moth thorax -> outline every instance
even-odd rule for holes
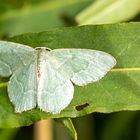
[[[43,47],[39,47],[35,48],[37,52],[37,76],[38,82],[42,76],[44,69],[45,66],[47,62],[47,57],[50,50],[49,48]]]

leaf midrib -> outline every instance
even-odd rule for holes
[[[127,72],[140,71],[140,68],[139,67],[136,67],[132,68],[115,68],[110,71],[112,72]]]

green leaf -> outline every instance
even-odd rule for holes
[[[13,129],[9,128],[11,129],[1,129],[0,132],[0,139],[3,140],[10,140],[14,139],[14,138],[17,133],[19,129],[11,128]]]
[[[37,32],[46,30],[50,28],[57,27],[61,27],[66,26],[69,24],[71,25],[76,24],[73,19],[74,15],[75,15],[84,8],[91,3],[91,0],[86,1],[84,0],[73,0],[69,1],[65,0],[58,0],[60,1],[52,0],[54,1],[48,0],[50,1],[43,2],[37,5],[24,4],[26,5],[19,9],[12,9],[0,15],[1,16],[0,21],[0,34],[5,34],[9,36],[11,35],[15,35],[28,32]]]
[[[15,1],[17,0],[14,1],[0,0],[0,4],[1,2],[0,7],[0,14],[13,9],[21,9],[23,6],[28,5],[28,6],[38,4],[44,1],[51,1],[49,0],[25,0]]]
[[[59,123],[64,126],[64,127],[68,132],[74,140],[77,140],[77,134],[71,119],[69,118],[58,118],[60,119],[55,119],[55,121]]]
[[[59,114],[54,115],[43,112],[42,113],[39,109],[35,109],[21,114],[14,113],[14,109],[12,103],[11,104],[7,95],[7,88],[5,85],[6,79],[0,79],[0,127],[17,127],[22,126],[29,125],[40,119],[54,118],[71,117],[77,117],[85,115],[94,112],[102,112],[107,113],[116,111],[127,110],[140,110],[140,81],[139,83],[140,75],[140,54],[139,56],[140,48],[140,23],[129,23],[125,24],[106,25],[94,26],[93,25],[89,26],[60,28],[39,33],[32,33],[16,36],[10,39],[10,41],[14,41],[20,43],[35,47],[40,46],[44,46],[48,47],[52,49],[59,48],[86,48],[99,50],[104,51],[113,55],[117,59],[117,63],[116,67],[112,70],[103,78],[97,82],[84,87],[75,87],[74,97],[70,105],[64,110]]]
[[[94,4],[92,4],[76,16],[76,20],[80,25],[95,24],[100,24],[115,23],[125,21],[130,19],[137,15],[140,11],[140,0],[102,0],[95,0],[97,1],[92,3]]]

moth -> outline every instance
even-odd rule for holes
[[[86,49],[56,49],[52,50],[48,48],[44,47],[40,47],[34,48],[24,45],[12,42],[0,41],[0,77],[10,77],[8,84],[8,95],[10,100],[13,104],[16,113],[21,113],[24,111],[31,110],[37,106],[40,110],[54,114],[59,113],[68,106],[73,98],[74,88],[73,84],[80,86],[84,86],[90,83],[95,82],[104,77],[107,72],[116,64],[115,58],[109,54],[101,51]]]

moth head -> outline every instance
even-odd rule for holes
[[[46,47],[37,47],[34,49],[38,50],[43,51],[41,50],[51,51],[51,49]]]

